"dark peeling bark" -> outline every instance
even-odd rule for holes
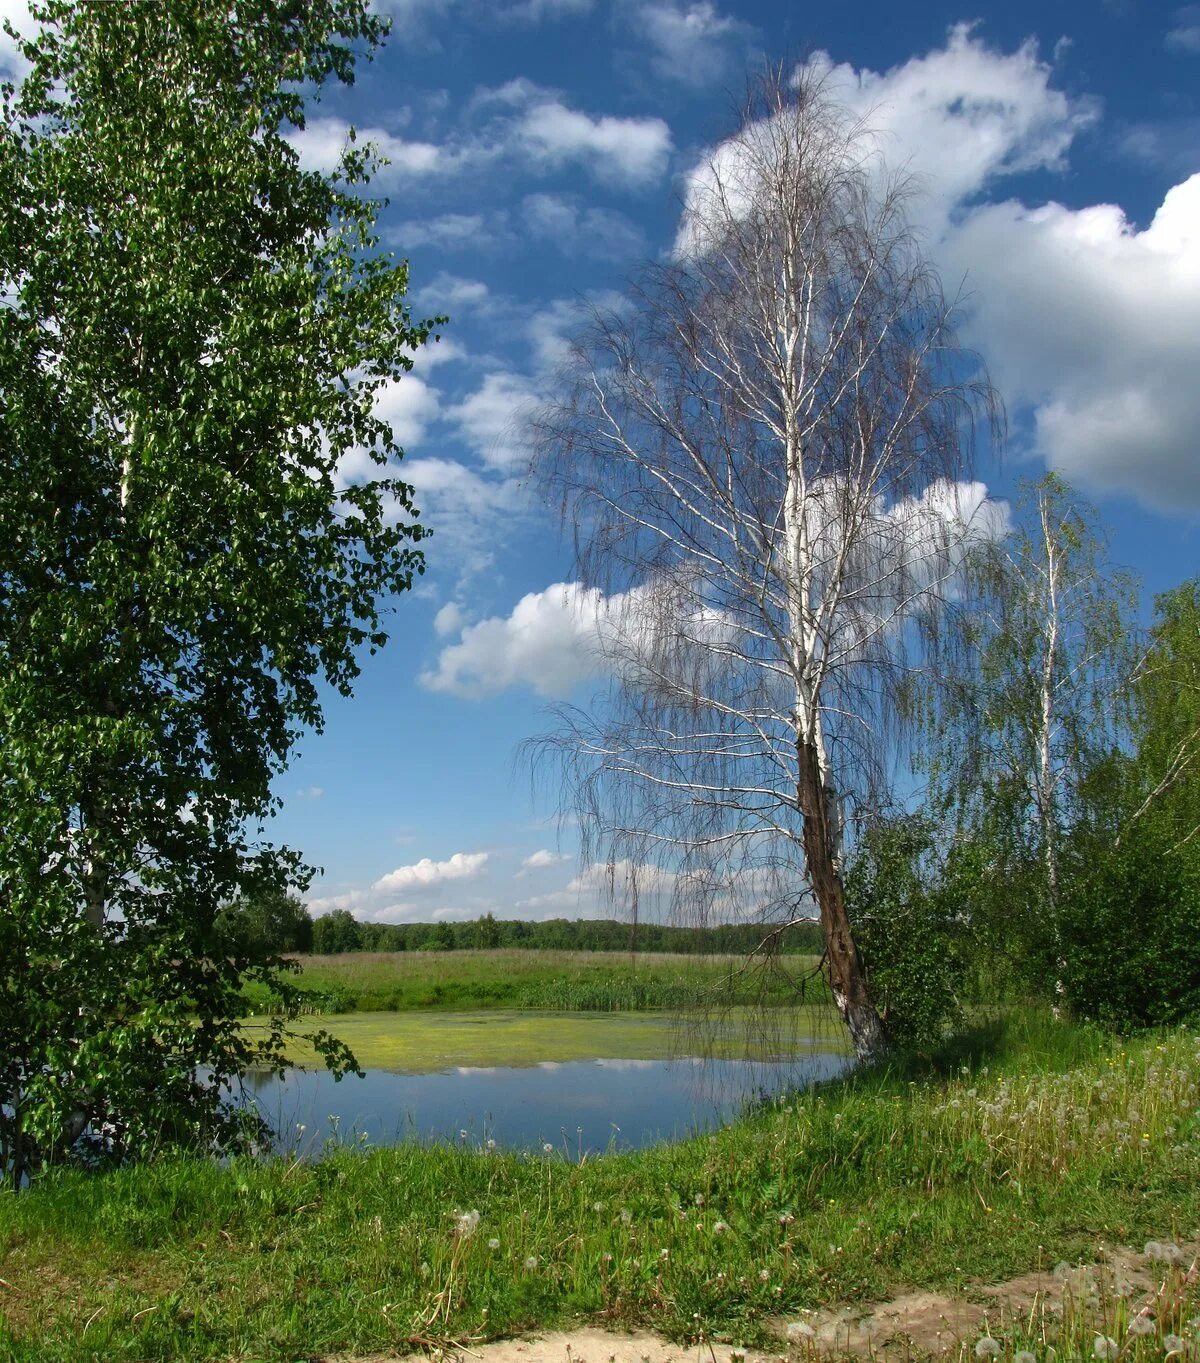
[[[836,1005],[850,1033],[856,1055],[860,1059],[876,1058],[888,1049],[887,1031],[871,998],[861,957],[855,944],[845,902],[844,887],[838,863],[835,835],[828,791],[824,785],[815,743],[798,744],[799,772],[798,796],[803,816],[803,842],[809,877],[819,910],[825,940],[831,989]]]

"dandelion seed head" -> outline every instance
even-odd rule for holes
[[[980,1360],[998,1357],[1002,1351],[999,1342],[991,1336],[985,1335],[978,1340],[974,1347],[975,1357]]]
[[[542,1147],[543,1153],[548,1155],[553,1153],[553,1145],[547,1141]]]
[[[1145,1312],[1142,1312],[1132,1318],[1128,1327],[1129,1333],[1136,1337],[1146,1337],[1156,1332],[1156,1324],[1153,1317]]]
[[[489,1250],[494,1251],[498,1250],[500,1247],[500,1240],[496,1237],[492,1237],[487,1241]]]
[[[786,1336],[789,1343],[797,1343],[815,1338],[815,1329],[805,1321],[796,1321],[788,1324],[786,1331]]]
[[[623,1225],[627,1225],[631,1224],[633,1219],[632,1214],[627,1208],[624,1208],[620,1211],[619,1218]]]
[[[1036,1357],[1034,1353],[1030,1351],[1020,1351],[1015,1354],[1014,1363],[1036,1363]]]
[[[603,1212],[604,1206],[603,1202],[598,1201],[592,1204],[592,1210],[594,1214],[599,1214]]]
[[[714,1235],[720,1235],[728,1233],[730,1228],[727,1223],[722,1220],[718,1220],[712,1227],[712,1231]]]
[[[1098,1333],[1094,1338],[1093,1349],[1093,1356],[1102,1363],[1112,1363],[1116,1358],[1119,1352],[1119,1347],[1113,1338]]]
[[[536,1255],[528,1255],[524,1261],[524,1266],[527,1271],[531,1271],[536,1269],[538,1265],[538,1259]]]
[[[759,1279],[764,1282],[768,1282],[770,1278],[770,1271],[764,1268],[759,1271]]]
[[[476,1209],[464,1212],[456,1212],[455,1217],[455,1232],[461,1238],[466,1239],[473,1235],[478,1227],[480,1220],[480,1214]]]
[[[1184,1347],[1184,1341],[1178,1334],[1169,1334],[1164,1337],[1163,1344],[1164,1349],[1167,1354],[1178,1353],[1182,1351]]]

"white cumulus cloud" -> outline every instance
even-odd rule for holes
[[[461,608],[456,602],[447,602],[437,612],[434,618],[433,624],[435,632],[440,638],[455,633],[461,629],[464,622],[464,616]]]
[[[408,251],[421,246],[430,245],[446,250],[480,249],[496,239],[506,230],[506,216],[502,213],[447,213],[427,219],[408,220],[386,230],[386,240],[400,251]]]
[[[603,666],[599,651],[599,621],[607,606],[602,592],[573,583],[555,583],[543,591],[525,594],[507,617],[493,617],[463,628],[459,641],[441,650],[435,669],[422,673],[419,681],[429,689],[475,700],[523,683],[545,697],[567,697],[579,683],[597,674]]]
[[[490,292],[487,284],[479,280],[457,276],[447,272],[440,272],[412,295],[413,306],[418,311],[431,314],[454,313],[468,309],[480,309],[488,303]]]
[[[1032,40],[1011,53],[1000,52],[976,37],[969,24],[952,27],[945,46],[881,73],[834,62],[825,52],[817,52],[807,64],[807,72],[822,81],[825,93],[868,129],[883,164],[902,167],[916,179],[922,192],[916,207],[928,231],[940,236],[956,208],[998,177],[1039,169],[1060,169],[1075,135],[1095,121],[1098,111],[1093,101],[1072,99],[1051,87],[1053,68],[1040,58]],[[689,209],[702,205],[718,177],[723,184],[743,187],[732,200],[747,199],[754,189],[745,184],[737,138],[710,150],[689,175],[684,198]],[[677,241],[677,250],[690,247],[686,236]]]
[[[531,380],[523,375],[507,371],[496,371],[485,376],[480,386],[459,403],[447,409],[447,416],[456,423],[463,438],[489,467],[502,470],[524,469],[529,460],[529,449],[522,432],[522,415],[537,398],[537,389]]]
[[[1167,33],[1165,41],[1168,50],[1188,54],[1200,54],[1200,5],[1187,5],[1176,11],[1174,25]]]
[[[373,144],[379,154],[390,164],[384,169],[388,178],[415,177],[444,173],[454,168],[454,158],[446,149],[429,142],[406,140],[378,127],[355,128],[356,145]],[[293,129],[287,139],[296,150],[304,167],[328,174],[336,170],[350,141],[351,126],[346,120],[330,117],[309,118],[304,129]]]
[[[35,26],[32,21],[27,0],[0,0],[0,23],[7,21],[24,37],[32,36]],[[14,41],[0,27],[0,75],[14,79],[23,77],[28,65],[20,54]]]
[[[1170,189],[1151,222],[1140,231],[1115,204],[1073,210],[1054,203],[1031,209],[1013,201],[976,208],[948,238],[945,255],[966,272],[974,291],[969,337],[984,350],[1005,397],[1033,409],[1038,450],[1065,475],[1099,488],[1120,489],[1165,512],[1200,507],[1200,250],[1200,174]]]
[[[548,849],[541,849],[536,851],[522,861],[522,868],[529,870],[534,870],[548,868],[562,863],[568,859],[565,855],[554,852]]]
[[[659,180],[665,172],[673,141],[667,124],[658,117],[631,118],[608,115],[593,116],[568,107],[556,98],[540,98],[522,113],[514,133],[530,159],[554,167],[569,163],[578,163],[596,178],[636,186]]]
[[[488,861],[488,852],[467,853],[457,852],[445,861],[435,861],[427,857],[413,864],[400,866],[374,882],[372,889],[379,893],[401,892],[425,889],[447,882],[469,878],[479,874]]]
[[[687,85],[704,86],[720,80],[737,60],[743,58],[755,32],[751,26],[719,12],[711,0],[692,0],[688,3],[679,3],[675,0],[657,0],[653,3],[637,0],[626,6],[630,24],[650,52],[652,69],[657,76]]]
[[[964,333],[984,357],[1010,410],[1032,415],[1035,453],[1068,476],[1097,490],[1124,490],[1157,509],[1193,512],[1200,504],[1200,469],[1196,433],[1200,424],[1200,239],[1200,176],[1182,180],[1169,191],[1149,224],[1137,224],[1115,203],[1081,207],[994,200],[996,185],[1017,172],[1064,169],[1073,141],[1100,116],[1096,102],[1073,98],[1053,87],[1054,70],[1031,41],[1008,53],[990,47],[967,25],[956,25],[943,46],[882,73],[835,64],[823,53],[811,61],[830,94],[875,132],[881,160],[912,172],[925,195],[913,207],[928,249],[953,291],[965,280]],[[735,141],[718,146],[694,169],[686,188],[688,207],[702,206],[718,177],[731,182],[747,202],[751,193]],[[1177,12],[1174,45],[1186,48],[1192,10]],[[703,246],[684,220],[675,249],[686,252]]]
[[[544,241],[567,256],[585,255],[606,260],[627,259],[644,251],[644,238],[639,228],[621,212],[585,205],[576,195],[536,193],[524,197],[521,210],[522,222],[534,238]]]

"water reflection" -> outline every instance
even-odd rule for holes
[[[689,1058],[665,1060],[598,1059],[568,1062],[545,1062],[531,1067],[457,1067],[429,1075],[372,1071],[337,1082],[325,1071],[291,1071],[282,1077],[266,1074],[247,1076],[243,1093],[279,1134],[282,1147],[315,1153],[329,1137],[387,1145],[405,1140],[451,1140],[482,1147],[489,1141],[508,1149],[540,1149],[547,1143],[574,1158],[585,1152],[637,1148],[660,1140],[677,1138],[727,1121],[750,1101],[839,1075],[850,1063],[843,1054],[811,1053],[784,1060],[762,1061]]]

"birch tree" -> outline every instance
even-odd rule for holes
[[[740,129],[691,179],[673,260],[645,274],[624,308],[595,318],[564,373],[560,399],[539,413],[537,471],[576,529],[580,580],[607,593],[600,642],[612,681],[588,708],[564,707],[545,746],[559,757],[583,821],[585,851],[627,876],[633,897],[657,887],[687,919],[769,913],[778,927],[819,913],[831,990],[859,1055],[879,1054],[889,1042],[846,915],[841,850],[856,817],[887,797],[904,756],[912,690],[929,682],[968,543],[996,526],[981,485],[967,481],[976,428],[994,432],[996,409],[986,375],[955,339],[952,313],[908,217],[912,185],[888,172],[869,129],[849,118],[811,74],[794,82],[765,83]]]
[[[1011,949],[1021,942],[1027,969],[1037,957],[1051,980],[1057,979],[1065,852],[1076,832],[1088,827],[1107,842],[1121,837],[1122,808],[1108,790],[1129,747],[1130,685],[1136,670],[1138,640],[1132,621],[1137,595],[1133,580],[1110,565],[1095,510],[1056,474],[1024,486],[1017,504],[1018,525],[1011,535],[975,553],[971,567],[980,608],[969,623],[974,664],[942,689],[945,706],[932,782],[955,812],[960,835],[983,840],[1008,889],[998,913]],[[1027,900],[1026,932],[1012,906],[1016,900]]]
[[[0,1179],[67,1157],[87,1131],[106,1154],[136,1153],[177,1138],[235,1139],[244,1129],[226,1107],[227,1085],[250,1064],[282,1067],[285,1009],[257,1034],[241,1026],[247,977],[287,992],[271,955],[225,946],[214,926],[221,905],[306,883],[298,856],[264,841],[262,826],[278,805],[270,787],[302,732],[322,724],[321,684],[349,695],[363,654],[385,643],[380,600],[407,589],[423,566],[410,489],[385,468],[400,452],[374,407],[380,387],[400,378],[431,331],[406,309],[407,266],[378,250],[375,203],[360,194],[374,164],[368,150],[350,145],[335,175],[304,169],[289,136],[304,125],[306,92],[353,76],[355,57],[380,43],[387,25],[361,0],[131,0],[109,5],[47,0],[32,7],[37,29],[18,45],[29,69],[19,89],[5,88],[0,136],[0,427],[6,485],[0,512]],[[352,450],[379,464],[378,478],[347,488],[338,468]],[[329,1040],[328,1057],[344,1067],[349,1053]]]

